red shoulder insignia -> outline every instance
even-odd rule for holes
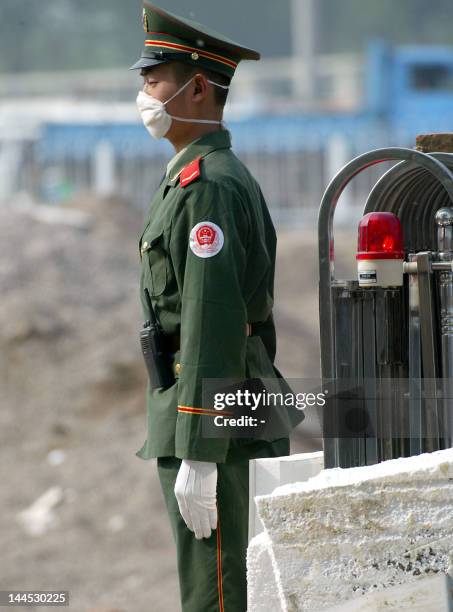
[[[184,167],[180,174],[180,187],[184,188],[198,178],[201,175],[200,168],[201,155]]]

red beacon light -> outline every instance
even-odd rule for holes
[[[360,286],[401,286],[403,282],[403,263],[404,259],[403,236],[401,223],[398,217],[392,213],[386,212],[372,212],[363,216],[359,223],[358,232],[358,250],[356,256],[358,267],[358,280]]]

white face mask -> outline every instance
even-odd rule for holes
[[[182,86],[177,92],[166,101],[162,102],[156,98],[147,94],[143,90],[139,91],[136,102],[144,124],[151,135],[156,139],[163,138],[168,132],[171,126],[172,120],[194,123],[221,124],[221,121],[197,119],[189,119],[169,115],[166,110],[165,106],[187,87],[194,77],[192,77],[189,81]],[[224,89],[229,89],[229,86],[221,85],[210,80],[207,82]]]

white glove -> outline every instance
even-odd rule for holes
[[[174,490],[181,515],[189,529],[193,531],[197,539],[210,537],[212,529],[216,529],[217,523],[216,488],[217,484],[217,463],[183,459],[180,466],[175,483]]]

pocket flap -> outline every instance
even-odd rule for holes
[[[148,287],[151,295],[158,296],[162,294],[166,287],[168,274],[167,269],[168,265],[167,261],[168,257],[166,246],[165,232],[163,228],[158,229],[154,228],[154,230],[149,229],[145,232],[140,249],[140,254],[144,276],[144,285]]]
[[[151,233],[145,233],[143,237],[140,250],[141,254],[151,249],[159,242],[163,239],[164,231],[160,230],[157,234],[155,232]]]

